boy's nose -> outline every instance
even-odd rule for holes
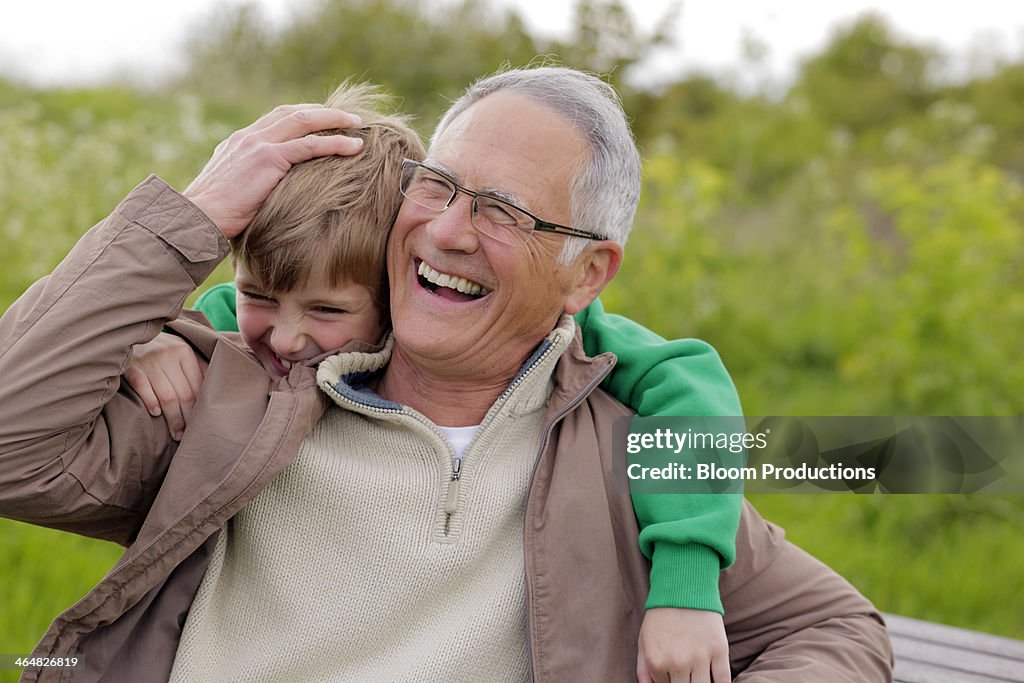
[[[293,358],[305,348],[306,344],[306,336],[300,328],[290,325],[276,325],[271,334],[271,345],[276,353],[281,356],[289,356]]]

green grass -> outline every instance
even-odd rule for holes
[[[99,582],[120,556],[122,549],[115,544],[0,519],[0,576],[4,576],[0,614],[0,654],[29,654],[54,617],[73,604]],[[16,682],[19,672],[0,670],[0,683]]]
[[[885,611],[991,633],[1024,639],[1024,613],[1020,609],[1019,593],[1024,570],[1024,496],[866,496],[765,494],[750,497],[765,517],[787,528],[787,537],[840,572]]]

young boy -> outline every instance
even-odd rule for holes
[[[274,387],[303,381],[296,367],[309,366],[352,341],[374,344],[388,327],[384,253],[388,230],[398,209],[402,158],[422,159],[424,153],[414,133],[399,120],[375,114],[368,91],[352,87],[338,91],[327,104],[362,115],[363,153],[354,157],[324,157],[294,167],[270,195],[246,231],[230,242],[236,270],[238,328],[245,345],[272,379],[265,423],[274,412]],[[669,649],[695,652],[686,669],[672,668],[673,677],[690,670],[704,677],[713,666],[719,681],[724,640],[717,589],[718,569],[732,561],[737,506],[735,499],[722,497],[698,512],[692,507],[697,496],[638,496],[634,502],[642,526],[641,543],[648,557],[654,556],[649,612],[642,634],[638,670],[653,677],[668,673]],[[611,350],[619,354],[621,364],[607,387],[643,414],[737,414],[739,409],[732,386],[711,349],[694,341],[666,343],[636,325],[603,313],[598,303],[581,316],[588,353]],[[189,446],[198,440],[192,429],[177,436],[183,443],[171,467],[184,458]],[[137,374],[132,382],[153,410],[155,394],[147,398],[139,377],[155,377],[152,367]],[[228,507],[204,520],[204,524],[226,524]],[[212,535],[204,545],[207,555],[225,551]],[[224,385],[204,389],[204,397],[234,390]],[[212,398],[198,405],[199,413],[214,411],[216,404]],[[718,527],[715,541],[707,542],[707,530],[701,524]],[[136,363],[145,369],[145,349],[136,347]],[[689,607],[693,610],[661,610],[657,607]],[[190,628],[183,614],[184,640]],[[160,371],[174,376],[174,368]]]
[[[232,326],[220,330],[240,333],[240,338],[272,378],[286,377],[293,365],[331,354],[355,340],[375,345],[389,327],[387,281],[382,265],[389,231],[400,204],[399,186],[404,158],[423,159],[423,145],[402,116],[377,113],[381,98],[370,86],[343,86],[337,89],[325,105],[359,115],[366,125],[353,134],[363,139],[363,152],[355,157],[325,156],[294,166],[268,196],[245,231],[229,241],[235,280],[229,291]],[[187,415],[202,385],[202,362],[178,336],[162,334],[151,342],[135,347],[125,378],[154,415],[164,415],[176,440],[182,437]]]

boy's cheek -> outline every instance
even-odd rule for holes
[[[236,312],[238,328],[244,342],[251,348],[255,342],[261,338],[266,329],[267,324],[258,310],[253,310],[254,307],[240,303],[237,307]]]

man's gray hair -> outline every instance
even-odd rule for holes
[[[618,94],[613,87],[594,75],[566,67],[543,66],[503,71],[483,78],[470,85],[459,99],[455,101],[441,119],[434,132],[431,142],[437,141],[454,119],[472,105],[490,94],[504,90],[518,93],[552,109],[570,121],[589,145],[590,155],[571,181],[571,227],[599,234],[624,245],[632,226],[640,195],[641,173],[640,157]],[[569,263],[581,253],[590,241],[583,238],[569,237],[559,257],[559,263]]]

